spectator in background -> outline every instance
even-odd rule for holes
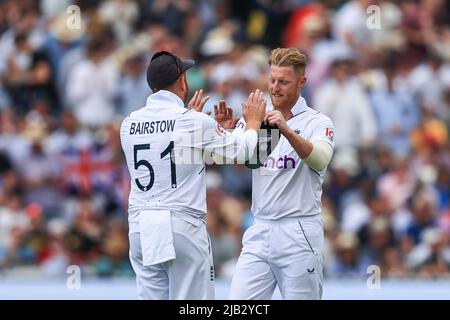
[[[64,90],[67,76],[63,61],[74,52],[84,47],[85,43],[86,22],[81,20],[79,28],[67,28],[67,16],[65,12],[53,17],[49,25],[48,31],[43,41],[41,49],[48,58],[51,66],[52,78],[55,88],[56,86],[59,97],[64,103],[65,99],[65,94]]]
[[[385,252],[390,248],[396,245],[393,231],[388,217],[378,216],[372,216],[371,220],[366,225],[361,228],[358,235],[361,242],[363,253],[368,260],[370,264],[380,265],[383,261]]]
[[[450,251],[448,239],[448,236],[442,233],[439,229],[431,227],[423,230],[422,237],[422,241],[411,250],[406,257],[407,266],[411,269],[418,272],[423,277],[436,277],[446,275],[448,274],[450,265]]]
[[[257,79],[259,75],[259,70],[253,65],[243,63],[245,56],[241,46],[231,41],[232,45],[230,51],[223,55],[216,57],[219,63],[212,66],[208,79],[212,91],[209,93],[210,99],[205,105],[204,112],[212,112],[214,105],[218,104],[218,100],[225,100],[229,106],[233,109],[233,114],[236,118],[241,116],[241,105],[246,99],[246,92],[243,91],[243,80],[246,78]]]
[[[53,85],[53,80],[51,76],[51,68],[48,58],[44,52],[33,47],[31,43],[28,39],[28,35],[24,33],[20,33],[15,35],[15,49],[7,58],[8,69],[5,72],[5,83],[11,97],[13,105],[18,107],[16,112],[22,115],[25,114],[34,107],[33,103],[39,100],[46,102],[39,111],[43,113],[54,113],[59,105],[57,93]]]
[[[21,117],[17,116],[10,110],[6,110],[0,113],[0,149],[5,151],[8,157],[11,161],[13,166],[19,166],[22,159],[28,154],[29,148],[28,144],[25,139],[21,134],[20,127],[24,120]]]
[[[238,117],[241,116],[240,103],[245,100],[245,96],[239,88],[235,87],[237,80],[231,66],[229,65],[220,65],[215,69],[213,71],[211,77],[211,85],[212,92],[207,94],[211,97],[209,101],[205,106],[205,112],[209,112],[213,111],[214,105],[218,103],[219,100],[225,100],[233,110],[233,115]],[[221,74],[221,77],[216,75]]]
[[[367,268],[370,264],[370,260],[363,256],[360,248],[359,247],[359,242],[358,238],[355,234],[348,232],[341,232],[336,239],[334,250],[335,255],[333,261],[330,266],[329,273],[330,275],[339,276],[352,276],[361,277],[366,275]]]
[[[309,52],[310,47],[308,44],[308,40],[309,32],[313,30],[319,31],[324,20],[320,20],[326,13],[324,6],[318,3],[309,3],[298,7],[291,15],[286,27],[284,35],[284,46],[289,47],[298,47],[307,52]]]
[[[116,112],[115,102],[118,86],[118,74],[116,69],[107,58],[110,51],[109,44],[104,38],[95,39],[90,40],[87,45],[87,57],[78,63],[71,69],[65,89],[68,103],[79,121],[82,125],[94,128],[104,125],[112,121]]]
[[[380,266],[381,270],[381,274],[386,277],[392,278],[405,277],[412,277],[413,275],[409,269],[408,269],[403,261],[402,256],[398,247],[390,247],[386,248],[383,254],[382,262]]]
[[[445,119],[448,113],[447,107],[445,103],[445,96],[446,92],[450,86],[450,64],[443,61],[442,57],[434,53],[431,53],[425,63],[419,65],[413,69],[409,76],[410,86],[412,92],[417,98],[420,104],[426,111],[430,112],[437,117]]]
[[[21,160],[21,164],[18,168],[21,175],[21,179],[26,191],[23,199],[28,203],[33,202],[41,205],[47,218],[58,215],[60,202],[58,200],[62,196],[59,189],[60,183],[61,167],[59,161],[47,153],[44,147],[44,139],[47,137],[48,127],[43,118],[36,113],[30,113],[26,119],[26,125],[23,134],[29,143],[29,153]]]
[[[133,272],[128,256],[128,242],[126,234],[126,229],[121,220],[114,220],[114,219],[109,222],[104,234],[101,249],[101,254],[95,264],[97,274],[104,277],[113,276],[131,276]]]
[[[390,171],[378,177],[377,182],[377,190],[382,198],[387,202],[386,205],[393,210],[403,207],[412,195],[416,186],[415,180],[410,171],[408,159],[395,159],[392,164],[393,166]]]
[[[376,5],[381,1],[377,0],[350,0],[336,11],[332,19],[332,28],[335,38],[339,40],[339,41],[348,45],[358,54],[358,59],[365,59],[368,54],[370,39],[372,35],[371,30],[367,26],[367,16],[366,9],[371,5]]]
[[[220,168],[223,176],[223,190],[227,193],[233,196],[238,197],[242,199],[251,199],[251,184],[252,178],[251,171],[241,164],[230,166],[224,166]]]
[[[12,55],[16,49],[15,40],[18,34],[26,34],[27,36],[26,42],[29,43],[32,48],[36,49],[40,47],[44,39],[45,30],[39,22],[39,13],[35,4],[31,4],[24,1],[20,3],[5,2],[2,12],[5,16],[6,28],[1,30],[0,39],[0,74],[3,74],[6,63],[7,57]]]
[[[129,38],[133,29],[135,23],[138,17],[138,13],[139,9],[137,3],[133,1],[119,0],[108,0],[102,2],[99,7],[98,12],[101,19],[106,23],[110,24],[115,33],[115,37],[116,37],[120,44],[125,44]]]
[[[129,57],[126,61],[123,67],[123,74],[121,75],[119,88],[120,92],[120,98],[119,96],[120,105],[119,109],[121,114],[124,116],[128,116],[133,111],[140,107],[145,105],[147,97],[149,96],[151,92],[146,81],[146,65],[145,56],[142,54],[136,54],[136,55]]]
[[[49,240],[47,230],[47,220],[44,216],[42,207],[36,203],[31,203],[26,206],[25,211],[30,222],[30,225],[28,230],[24,237],[24,247],[28,249],[30,253],[30,257],[33,263],[37,264],[41,264],[48,256],[47,247]]]
[[[398,157],[404,157],[410,152],[411,148],[409,137],[413,129],[420,122],[420,114],[419,107],[409,94],[403,90],[394,86],[394,81],[398,73],[398,67],[400,56],[396,53],[391,53],[384,57],[383,69],[386,76],[387,83],[386,88],[379,88],[374,90],[371,94],[371,100],[372,104],[379,128],[379,141],[387,146],[394,155]]]
[[[369,99],[358,80],[352,77],[353,60],[351,56],[343,57],[336,57],[331,66],[331,79],[316,90],[313,101],[315,108],[332,118],[337,133],[335,143],[337,152],[342,148],[351,148],[355,150],[360,147],[370,147],[375,141],[377,130],[377,124],[371,108]]]
[[[52,132],[49,135],[44,142],[46,150],[51,156],[60,160],[63,153],[70,150],[74,150],[89,149],[94,142],[94,139],[90,133],[85,129],[81,128],[74,114],[69,110],[65,110],[60,116],[59,126]]]
[[[445,122],[435,117],[431,110],[425,109],[420,122],[412,132],[410,138],[413,149],[417,156],[421,158],[422,161],[428,162],[432,161],[436,154],[445,147],[449,140],[449,133]]]
[[[405,253],[407,253],[415,246],[421,243],[424,239],[424,230],[430,227],[437,227],[437,200],[432,190],[427,189],[425,190],[420,190],[412,200],[411,211],[413,219],[407,227],[402,240],[402,248]]]
[[[437,167],[437,174],[435,186],[439,201],[438,208],[440,215],[444,216],[446,212],[450,212],[450,184],[448,183],[450,180],[450,171],[442,164]],[[449,232],[450,234],[450,229]]]
[[[24,210],[22,194],[21,190],[15,190],[5,195],[4,203],[0,205],[0,267],[4,267],[13,264],[21,264],[21,258],[20,245],[24,234],[28,229],[30,225],[29,219]]]
[[[70,229],[68,231],[65,236],[65,244],[67,247],[71,263],[82,265],[93,263],[97,260],[100,254],[101,239],[102,233],[101,218],[101,212],[94,212],[94,207],[91,199],[87,198],[83,198],[78,200],[78,210]]]

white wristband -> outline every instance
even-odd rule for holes
[[[305,158],[303,160],[308,166],[317,171],[322,171],[329,163],[332,157],[333,151],[331,145],[326,142],[322,141],[316,141],[312,143],[313,148],[310,154]]]
[[[244,134],[245,134],[247,142],[248,142],[247,147],[248,145],[249,156],[251,157],[257,145],[258,141],[258,133],[253,129],[247,129]]]

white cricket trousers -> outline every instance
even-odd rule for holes
[[[149,266],[143,266],[140,238],[140,233],[129,233],[130,250],[129,254],[131,263],[136,275],[136,279],[138,294],[138,298],[142,300],[182,300],[187,299],[196,300],[205,299],[210,300],[214,299],[214,268],[213,264],[210,240],[207,232],[205,223],[201,223],[197,226],[184,220],[172,215],[172,227],[176,259]]]
[[[282,298],[292,300],[321,299],[323,279],[323,245],[324,241],[323,226],[320,215],[296,218],[287,218],[276,220],[255,219],[254,223],[245,233],[243,239],[243,248],[237,263],[230,290],[229,298],[235,300],[257,300],[262,299],[267,300],[272,298],[275,289],[278,284]]]

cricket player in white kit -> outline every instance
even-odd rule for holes
[[[324,238],[321,217],[321,204],[322,184],[327,166],[331,159],[333,150],[333,124],[327,116],[308,107],[300,94],[301,89],[305,83],[305,56],[293,48],[279,48],[272,51],[269,59],[270,71],[268,87],[274,110],[266,112],[265,120],[268,124],[277,126],[281,134],[279,142],[260,167],[252,171],[252,211],[255,223],[244,233],[242,251],[237,263],[229,295],[230,299],[271,299],[277,284],[283,299],[321,299],[323,276],[323,244]],[[237,131],[246,127],[245,120],[241,120],[237,125]]]
[[[129,225],[130,259],[135,272],[139,299],[214,299],[214,271],[210,243],[205,224],[206,202],[205,165],[203,153],[209,150],[215,157],[224,156],[224,146],[227,152],[226,157],[234,159],[247,159],[253,152],[257,142],[257,135],[265,114],[265,103],[259,90],[249,96],[247,104],[243,106],[243,115],[250,124],[248,130],[229,134],[214,120],[206,114],[200,112],[208,97],[202,98],[202,94],[197,92],[189,104],[190,110],[183,107],[189,90],[185,72],[194,65],[194,60],[181,60],[171,53],[163,51],[153,55],[147,73],[147,80],[154,93],[148,97],[146,106],[130,114],[122,123],[120,133],[121,142],[131,178],[131,190],[129,198]]]

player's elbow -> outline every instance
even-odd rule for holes
[[[230,148],[224,152],[218,153],[213,153],[212,155],[213,161],[214,159],[215,164],[221,165],[226,164],[243,164],[252,157],[253,153],[253,151],[248,148],[244,146],[243,147],[237,148]]]
[[[325,169],[331,160],[333,151],[332,147],[328,143],[321,141],[313,142],[313,148],[310,154],[305,158],[303,160],[308,166],[317,171],[321,171]]]
[[[216,164],[231,164],[235,163],[239,164],[243,164],[252,157],[254,152],[255,152],[258,140],[258,134],[253,130],[247,130],[244,132],[237,132],[233,137],[234,139],[230,141],[230,143],[214,150],[213,159]]]

